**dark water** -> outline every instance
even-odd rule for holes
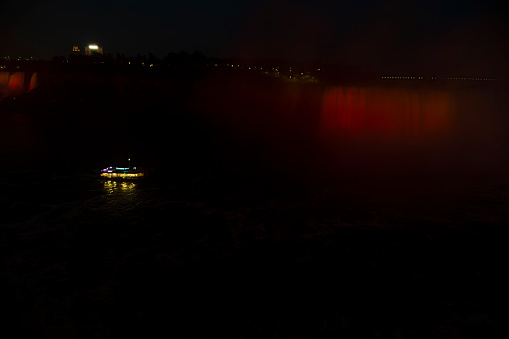
[[[190,337],[233,335],[243,337],[333,337],[339,335],[374,337],[492,337],[508,332],[502,315],[505,247],[503,237],[509,217],[509,183],[507,175],[507,106],[499,92],[479,89],[395,89],[350,87],[317,89],[287,88],[277,91],[225,85],[209,99],[199,87],[191,104],[172,103],[118,108],[115,103],[50,110],[6,110],[0,114],[0,181],[3,308],[11,315],[4,319],[26,334],[52,338],[92,337],[111,338],[135,335]],[[96,172],[107,165],[123,164],[128,157],[151,173],[145,180],[128,182],[99,179]]]

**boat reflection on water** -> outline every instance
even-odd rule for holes
[[[133,193],[137,186],[137,184],[133,182],[121,181],[112,180],[108,180],[104,182],[104,187],[106,190],[108,194],[120,193],[125,194]]]
[[[140,202],[141,198],[139,192],[139,184],[131,181],[107,180],[103,182],[103,186],[105,193],[104,200],[105,198],[105,204],[104,206],[109,213],[113,213],[113,216],[117,216],[121,218],[127,216],[124,212],[135,211]]]

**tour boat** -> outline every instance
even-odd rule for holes
[[[114,178],[125,179],[137,179],[143,177],[145,173],[135,167],[131,167],[130,165],[127,167],[117,167],[111,166],[101,170],[101,176],[107,178],[111,178],[116,179]],[[130,164],[130,159],[128,159],[128,160]]]

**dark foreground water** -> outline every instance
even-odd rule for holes
[[[117,108],[108,104],[96,110],[92,103],[84,109],[47,111],[5,108],[0,117],[0,210],[0,301],[6,327],[22,335],[52,338],[188,337],[296,338],[369,337],[422,338],[474,338],[505,337],[509,332],[506,319],[506,230],[509,219],[509,184],[507,168],[505,104],[496,93],[470,90],[465,92],[335,88],[312,92],[291,93],[269,102],[264,114],[260,102],[239,98],[209,111],[200,107],[201,93],[190,108],[165,104]],[[110,164],[123,163],[128,156],[151,171],[150,176],[138,182],[100,180],[96,171]],[[304,107],[309,116],[290,121],[287,115]],[[283,107],[280,118],[269,114],[276,102]]]

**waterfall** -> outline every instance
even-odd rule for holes
[[[23,72],[15,72],[10,74],[9,79],[8,86],[11,91],[22,91],[24,88],[24,83],[25,73]]]
[[[333,87],[325,90],[322,100],[320,118],[320,128],[323,133],[331,135],[361,135],[370,136],[375,135],[389,137],[420,137],[446,130],[450,127],[454,112],[454,104],[452,96],[446,92],[435,90],[396,89],[349,87]]]
[[[9,79],[10,73],[8,72],[0,72],[0,89],[4,89],[8,88],[9,84]]]
[[[38,75],[36,71],[35,73],[33,73],[30,80],[29,91],[30,91],[38,87],[39,85]]]
[[[0,72],[0,91],[4,96],[16,95],[30,91],[38,87],[39,85],[39,79],[37,71],[31,75],[30,80],[27,87],[26,79],[28,82],[28,77],[29,73],[21,72],[10,72],[6,71],[4,72]]]

